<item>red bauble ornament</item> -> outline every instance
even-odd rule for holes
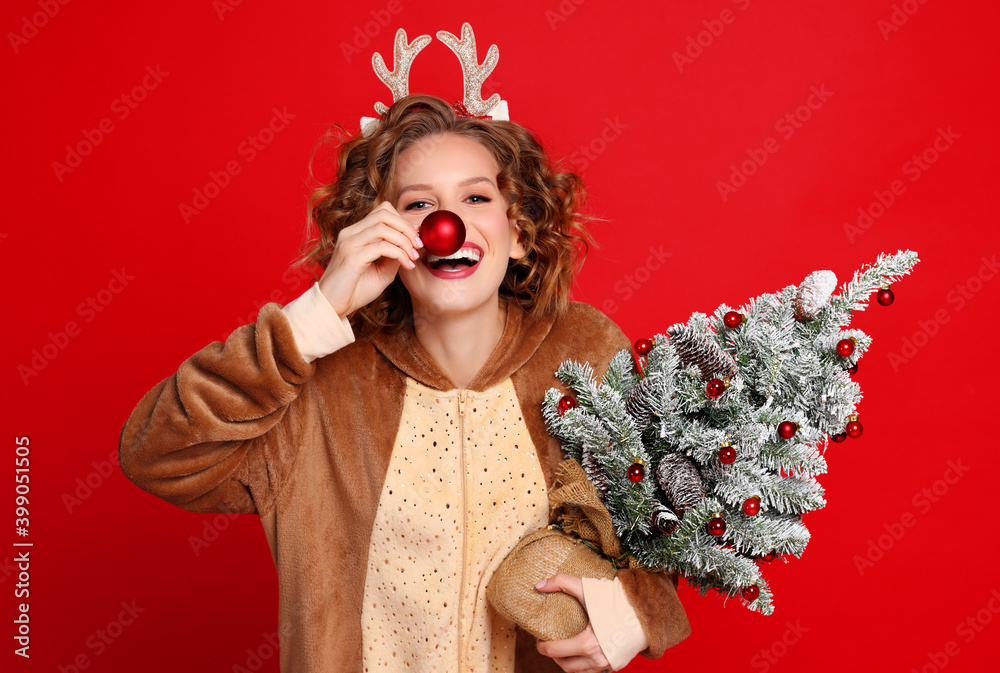
[[[642,480],[645,474],[644,461],[639,460],[632,464],[627,471],[627,477],[631,482],[636,483]]]
[[[743,315],[735,311],[730,311],[725,314],[723,321],[727,328],[734,329],[741,325],[745,319]]]
[[[847,357],[853,354],[855,350],[855,341],[851,338],[839,340],[836,346],[837,353],[842,357]]]
[[[835,442],[839,443],[845,441],[847,437],[847,433],[835,433],[837,434],[831,435],[831,439]]]
[[[637,340],[634,344],[634,348],[636,353],[641,356],[647,355],[651,351],[653,347],[653,342],[649,339],[642,338]]]
[[[731,464],[736,460],[737,454],[735,449],[727,443],[721,447],[718,453],[719,462],[725,465]]]
[[[573,409],[577,407],[577,402],[572,396],[566,395],[561,398],[558,403],[558,410],[561,416],[567,411]]]
[[[845,429],[846,435],[852,438],[859,438],[863,432],[863,427],[856,415],[852,415]]]
[[[756,585],[752,585],[743,588],[741,593],[743,598],[748,602],[753,602],[758,598],[760,593],[759,589]]]
[[[435,256],[448,256],[458,251],[465,242],[466,230],[464,223],[458,215],[448,210],[437,210],[427,215],[420,224],[419,235],[427,251]]]
[[[755,496],[746,499],[742,504],[742,511],[748,516],[755,516],[761,511],[761,503],[759,497]]]
[[[876,297],[878,303],[883,306],[888,306],[892,304],[894,300],[894,292],[890,289],[887,288],[879,290]]]
[[[858,369],[858,363],[855,363],[855,364],[848,368],[847,372],[851,375],[853,375],[857,373]]]
[[[708,382],[706,389],[706,393],[709,398],[715,399],[721,396],[726,391],[726,385],[721,379],[715,378]]]
[[[707,532],[715,537],[720,536],[726,531],[726,524],[720,513],[714,513],[707,525]]]
[[[798,427],[796,423],[789,421],[784,421],[778,425],[777,431],[778,435],[784,439],[790,439],[796,434]]]
[[[773,561],[777,558],[777,554],[775,550],[773,550],[763,555],[759,557],[758,556],[758,560],[769,563]]]

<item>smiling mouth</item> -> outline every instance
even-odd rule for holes
[[[469,269],[479,264],[479,262],[468,259],[441,259],[428,263],[425,259],[424,264],[435,271],[461,271],[465,269]]]
[[[473,268],[478,265],[482,256],[481,251],[473,247],[464,247],[452,255],[444,256],[438,256],[431,254],[427,254],[423,260],[424,263],[429,269],[440,272],[458,272]]]

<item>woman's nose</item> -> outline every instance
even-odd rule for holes
[[[441,200],[438,207],[439,210],[448,210],[459,215],[463,205],[457,198],[453,199],[445,197]]]

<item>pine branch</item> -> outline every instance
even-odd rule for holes
[[[603,385],[618,391],[625,397],[637,383],[639,379],[634,370],[633,358],[629,349],[622,349],[611,360],[603,378]]]
[[[783,514],[788,513],[800,514],[822,508],[826,505],[822,487],[811,477],[775,477],[773,473],[762,468],[756,462],[742,461],[729,466],[717,468],[708,468],[703,471],[704,478],[715,483],[714,494],[737,511],[748,497],[758,496],[763,506]]]
[[[755,556],[763,555],[773,550],[780,554],[788,554],[798,557],[802,555],[810,538],[810,532],[798,517],[790,515],[763,517],[749,517],[737,515],[727,520],[726,539],[732,542],[738,551]]]
[[[870,295],[884,284],[898,281],[903,276],[910,273],[913,267],[919,260],[915,252],[907,250],[891,255],[881,253],[874,264],[864,266],[854,274],[853,280],[843,285],[840,294],[831,297],[833,309],[839,313],[865,310]]]
[[[816,476],[827,472],[827,464],[825,459],[813,445],[801,443],[782,443],[780,444],[767,444],[756,454],[755,459],[760,466],[772,472],[779,473],[793,473],[799,476]]]

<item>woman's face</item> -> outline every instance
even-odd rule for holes
[[[465,313],[495,301],[510,258],[521,258],[525,252],[518,240],[513,220],[507,218],[507,204],[497,185],[498,166],[491,153],[477,142],[464,136],[448,133],[423,138],[400,154],[393,191],[393,205],[403,218],[418,227],[427,214],[436,210],[449,210],[459,215],[466,226],[466,241],[459,253],[472,259],[438,261],[423,248],[415,269],[400,268],[399,274],[412,299],[415,310],[436,315]]]

